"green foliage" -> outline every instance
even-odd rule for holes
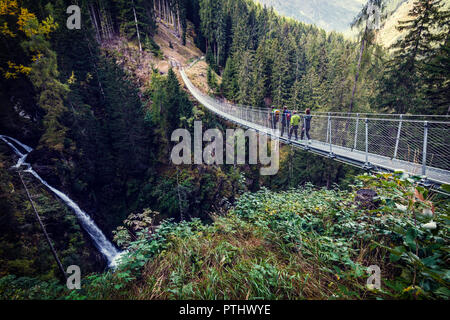
[[[144,46],[146,50],[148,50],[153,53],[154,56],[160,59],[164,58],[163,57],[163,54],[159,46],[153,39],[153,38],[147,36],[145,39]]]
[[[45,283],[34,278],[22,277],[17,278],[15,275],[10,275],[0,278],[0,299],[5,300],[47,300],[56,299],[68,293],[63,286],[59,284],[57,280],[51,280]]]
[[[139,30],[141,40],[148,36],[152,36],[156,28],[156,24],[154,20],[153,9],[153,1],[133,0],[132,2],[121,0],[116,0],[114,4],[118,12],[118,19],[121,33],[129,39],[137,39]]]
[[[151,211],[150,209],[145,209],[142,213],[132,214],[124,221],[124,225],[117,228],[116,231],[113,231],[114,236],[114,240],[120,248],[125,248],[129,246],[132,240],[137,240],[139,236],[143,236],[142,231],[147,230],[151,230],[154,226],[155,218],[159,213]]]
[[[388,282],[387,285],[396,291],[395,297],[409,297],[413,295],[430,298],[448,299],[449,290],[448,281],[449,268],[446,264],[449,230],[448,225],[449,213],[444,206],[446,200],[435,200],[436,195],[431,195],[429,191],[417,185],[421,177],[411,177],[400,172],[393,176],[377,177],[361,177],[366,186],[379,188],[386,192],[380,192],[380,199],[384,206],[380,209],[388,211],[398,209],[408,218],[398,222],[391,227],[392,236],[396,237],[397,241],[385,245],[378,244],[390,253],[390,260],[399,264],[401,271],[401,277]],[[440,211],[434,206],[440,202],[443,210]]]
[[[312,186],[276,193],[264,189],[255,193],[245,193],[228,215],[214,218],[214,224],[206,225],[198,221],[175,223],[166,220],[152,233],[146,228],[137,234],[139,239],[130,243],[116,272],[86,277],[82,291],[67,296],[71,299],[309,299],[449,299],[448,268],[445,258],[448,247],[448,214],[446,204],[433,197],[430,192],[417,185],[417,179],[398,173],[373,176],[360,176],[355,183],[353,192],[334,190],[316,189]],[[373,210],[363,209],[354,199],[356,190],[370,187],[378,193],[378,208]],[[382,273],[382,289],[377,290],[366,287],[367,277],[366,268],[374,264],[380,266]],[[431,218],[427,209],[431,211],[438,227],[432,231],[426,224]]]
[[[219,88],[219,85],[217,81],[217,76],[216,74],[210,66],[208,66],[207,75],[207,82],[209,87],[213,92],[217,92]]]
[[[236,100],[238,91],[239,90],[238,83],[238,79],[237,77],[235,65],[233,60],[232,57],[229,57],[226,63],[226,65],[223,74],[223,79],[221,85],[221,92],[227,97],[232,100]]]

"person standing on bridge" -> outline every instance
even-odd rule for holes
[[[280,110],[276,109],[278,108],[273,107],[272,111],[269,117],[269,121],[270,119],[272,129],[275,130],[277,129],[277,125],[279,121],[280,115]]]
[[[281,134],[282,137],[284,134],[285,129],[288,136],[289,134],[289,127],[291,115],[291,113],[285,105],[282,115],[281,122],[282,125]]]
[[[301,119],[301,118],[297,113],[297,111],[293,111],[293,116],[291,117],[290,124],[291,127],[289,133],[289,140],[291,140],[292,134],[294,131],[295,135],[295,139],[298,140],[298,130]]]
[[[312,117],[311,115],[311,111],[308,107],[305,112],[306,114],[303,118],[303,126],[301,134],[301,140],[303,140],[306,133],[306,135],[309,141],[311,140],[310,134],[311,122]]]

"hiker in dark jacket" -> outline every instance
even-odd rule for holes
[[[282,125],[281,134],[282,137],[284,134],[285,129],[286,131],[286,133],[289,134],[289,126],[290,122],[291,114],[287,107],[284,107],[284,108],[281,121]]]
[[[311,126],[311,121],[312,117],[311,114],[311,110],[308,108],[305,113],[307,114],[303,117],[303,126],[301,134],[301,140],[305,139],[304,138],[305,132],[308,140],[311,140],[310,134],[309,134]]]

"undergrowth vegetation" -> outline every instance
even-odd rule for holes
[[[0,282],[1,298],[29,298],[38,297],[76,299],[448,299],[450,295],[448,261],[449,202],[434,195],[418,185],[419,177],[410,177],[400,172],[393,174],[365,175],[358,178],[351,191],[316,189],[312,186],[275,193],[263,188],[260,192],[244,194],[226,216],[213,216],[213,224],[204,224],[199,220],[177,223],[165,221],[153,232],[151,227],[153,212],[133,216],[127,224],[129,235],[123,227],[116,235],[116,241],[126,245],[126,253],[119,268],[114,272],[91,275],[83,278],[82,289],[69,292],[53,283],[29,283],[24,279],[2,278]],[[381,290],[367,285],[367,267],[378,265],[381,270]],[[358,201],[357,190],[370,189],[377,192],[377,196],[367,203]],[[140,216],[145,217],[140,225],[135,220]]]

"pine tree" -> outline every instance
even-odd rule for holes
[[[313,67],[311,67],[302,78],[301,80],[296,81],[292,89],[292,96],[289,105],[293,108],[299,110],[305,110],[306,108],[315,109],[319,107],[321,100],[321,89],[322,89],[319,76]]]
[[[218,91],[219,86],[217,82],[217,78],[216,74],[209,65],[208,67],[207,72],[207,82],[209,87],[214,93]]]
[[[295,77],[294,75],[296,70],[292,68],[295,64],[295,47],[293,42],[289,38],[284,40],[282,44],[278,49],[278,54],[273,63],[273,68],[271,84],[272,84],[272,92],[273,102],[275,105],[280,107],[286,105],[291,97],[290,95],[292,87],[295,81]]]
[[[118,11],[118,19],[121,34],[130,39],[136,39],[141,49],[142,47],[142,42],[146,36],[152,36],[156,28],[153,10],[153,2],[149,2],[142,0],[133,0],[131,3],[127,0],[115,0]]]
[[[182,124],[181,118],[190,118],[192,115],[192,105],[187,96],[185,92],[181,90],[179,83],[174,71],[170,68],[168,75],[166,85],[166,101],[165,110],[164,114],[166,115],[168,130],[169,138],[173,131],[179,128]]]
[[[150,136],[144,121],[144,113],[143,108],[135,87],[120,68],[112,61],[105,59],[99,64],[101,81],[103,85],[106,98],[104,102],[105,114],[105,120],[104,124],[107,133],[110,138],[111,148],[111,152],[118,171],[117,174],[123,178],[123,181],[127,181],[129,177],[138,175],[147,169],[147,164],[150,158],[148,148]]]
[[[394,51],[394,57],[389,62],[387,66],[387,71],[381,89],[381,101],[382,106],[394,108],[398,113],[405,113],[409,111],[418,111],[425,112],[423,105],[426,109],[427,102],[421,89],[423,86],[422,75],[425,62],[429,60],[437,43],[441,37],[434,33],[442,27],[439,24],[443,5],[442,0],[421,0],[414,2],[414,6],[409,13],[409,20],[399,22],[400,26],[397,28],[401,31],[407,31],[405,37],[397,42],[393,47]]]
[[[254,52],[249,50],[244,52],[241,57],[241,62],[238,68],[238,84],[239,90],[237,99],[239,103],[244,104],[251,104],[251,95],[253,86],[254,86],[252,74],[253,74],[253,69],[255,65],[254,62]]]
[[[229,57],[227,60],[224,71],[223,71],[221,87],[221,91],[229,100],[234,101],[236,100],[239,89],[238,82],[237,73],[233,57]]]
[[[449,74],[450,66],[450,36],[447,36],[445,43],[438,48],[430,59],[424,64],[424,72],[425,92],[432,105],[436,114],[450,114],[450,72]]]
[[[255,55],[255,66],[253,76],[253,84],[254,82],[251,98],[251,105],[255,107],[265,107],[265,98],[270,97],[271,91],[270,93],[271,83],[270,84],[271,76],[271,72],[272,64],[269,58],[267,51],[266,43],[262,42],[258,48]]]

